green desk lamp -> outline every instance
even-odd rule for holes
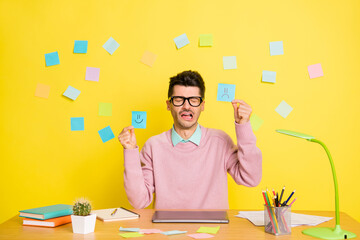
[[[291,131],[278,129],[277,132],[280,133],[300,138],[305,139],[311,142],[319,143],[325,150],[329,159],[331,165],[334,183],[335,191],[335,206],[336,220],[336,224],[335,228],[324,227],[320,227],[307,229],[302,231],[302,233],[307,235],[323,239],[338,239],[355,238],[357,234],[344,230],[342,230],[340,226],[339,207],[339,201],[338,186],[336,174],[334,164],[331,156],[329,151],[325,145],[325,144],[320,141],[309,135]]]

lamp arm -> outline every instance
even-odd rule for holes
[[[339,198],[338,189],[338,185],[335,168],[331,155],[328,149],[324,143],[316,139],[309,139],[309,141],[318,143],[319,144],[324,148],[328,156],[330,163],[332,171],[333,178],[335,191],[335,201],[336,219],[336,225],[340,225],[339,206]]]

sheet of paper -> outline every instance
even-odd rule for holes
[[[174,41],[176,45],[177,49],[179,49],[189,44],[190,43],[188,37],[187,39],[187,35],[185,33],[181,35],[175,38],[174,37]]]
[[[157,55],[151,52],[147,51],[146,50],[142,57],[140,61],[145,64],[151,67],[152,67],[157,57]]]
[[[81,92],[81,91],[71,86],[68,86],[68,87],[63,94],[63,96],[67,97],[73,100],[76,100],[79,95]]]
[[[213,35],[211,34],[200,34],[199,41],[199,46],[202,47],[209,47],[213,46]]]
[[[224,70],[235,69],[237,69],[237,65],[236,56],[223,56],[223,66]]]
[[[39,83],[38,82],[35,92],[35,96],[43,98],[48,98],[50,91],[50,86]]]
[[[140,237],[146,236],[137,232],[130,232],[128,233],[120,233],[119,235],[125,238],[129,238]]]
[[[75,40],[74,47],[74,53],[87,53],[88,41],[82,40]]]
[[[269,71],[263,70],[262,75],[262,82],[264,82],[275,83],[276,81],[276,72],[272,71]]]
[[[284,101],[282,101],[275,110],[278,114],[279,114],[284,118],[286,118],[290,113],[293,109],[291,106]]]
[[[86,73],[85,80],[94,81],[99,81],[100,68],[88,67],[86,69]]]
[[[98,131],[99,134],[103,143],[104,143],[114,138],[115,138],[115,137],[111,128],[109,127],[111,126],[108,126]]]
[[[60,64],[59,56],[57,51],[55,52],[45,54],[45,58],[46,66],[51,66]]]
[[[264,120],[259,117],[259,116],[254,113],[252,113],[250,118],[250,122],[253,130],[256,131],[260,128],[264,121]]]
[[[120,44],[115,41],[111,36],[107,41],[103,46],[103,47],[108,53],[112,55],[117,49],[120,45]]]
[[[112,116],[112,103],[99,103],[99,116]]]
[[[197,233],[195,234],[188,234],[187,236],[191,237],[195,239],[202,239],[215,237],[213,235],[205,233]]]
[[[221,101],[230,102],[235,99],[235,88],[236,86],[232,84],[224,84],[220,83],[218,84],[217,101]]]
[[[278,55],[282,55],[284,54],[283,45],[283,41],[276,41],[274,42],[270,42],[270,54],[271,56]]]
[[[143,111],[132,111],[132,126],[135,128],[139,128],[144,129],[146,128],[147,116],[147,112]]]
[[[119,230],[120,231],[135,232],[139,232],[140,230],[140,228],[126,228],[120,227]]]
[[[308,66],[308,70],[310,78],[311,79],[324,76],[322,68],[320,63],[319,63],[317,64],[316,64]]]
[[[160,233],[163,232],[162,230],[158,229],[140,229],[139,233],[146,234]]]
[[[83,131],[84,129],[84,117],[72,117],[71,120],[71,131]]]
[[[202,233],[215,234],[219,231],[220,227],[220,226],[216,227],[200,227],[197,231],[197,233]]]
[[[173,230],[171,231],[162,232],[160,233],[166,235],[170,235],[183,234],[188,232],[186,231]]]

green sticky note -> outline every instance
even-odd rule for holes
[[[260,117],[253,113],[250,118],[250,122],[252,127],[254,131],[256,131],[260,128],[264,121],[264,120],[260,118]]]
[[[220,226],[216,227],[200,227],[197,231],[197,233],[203,233],[216,234],[220,228]]]
[[[99,103],[99,116],[112,116],[112,103]]]
[[[200,34],[199,45],[200,46],[202,47],[207,46],[213,46],[213,35],[211,34]]]
[[[141,237],[145,236],[144,235],[137,232],[130,232],[128,233],[124,233],[118,234],[121,236],[125,238]]]

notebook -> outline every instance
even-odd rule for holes
[[[140,215],[136,213],[121,207],[119,208],[114,208],[97,210],[93,210],[92,213],[96,213],[98,219],[99,219],[106,222],[109,221],[114,221],[125,220],[136,219],[140,217]],[[111,214],[114,213],[113,215]]]
[[[55,227],[61,225],[66,224],[71,222],[71,215],[66,215],[68,216],[64,216],[50,219],[45,220],[41,220],[26,218],[23,219],[23,225],[26,226],[31,226],[50,227]]]
[[[154,216],[153,214],[152,222],[157,223],[212,223],[229,223],[229,221],[228,216],[226,211],[155,211]]]
[[[72,205],[61,204],[57,204],[57,205],[46,206],[42,207],[24,210],[19,211],[20,213],[20,217],[24,217],[43,220],[62,216],[71,215],[72,213]]]

